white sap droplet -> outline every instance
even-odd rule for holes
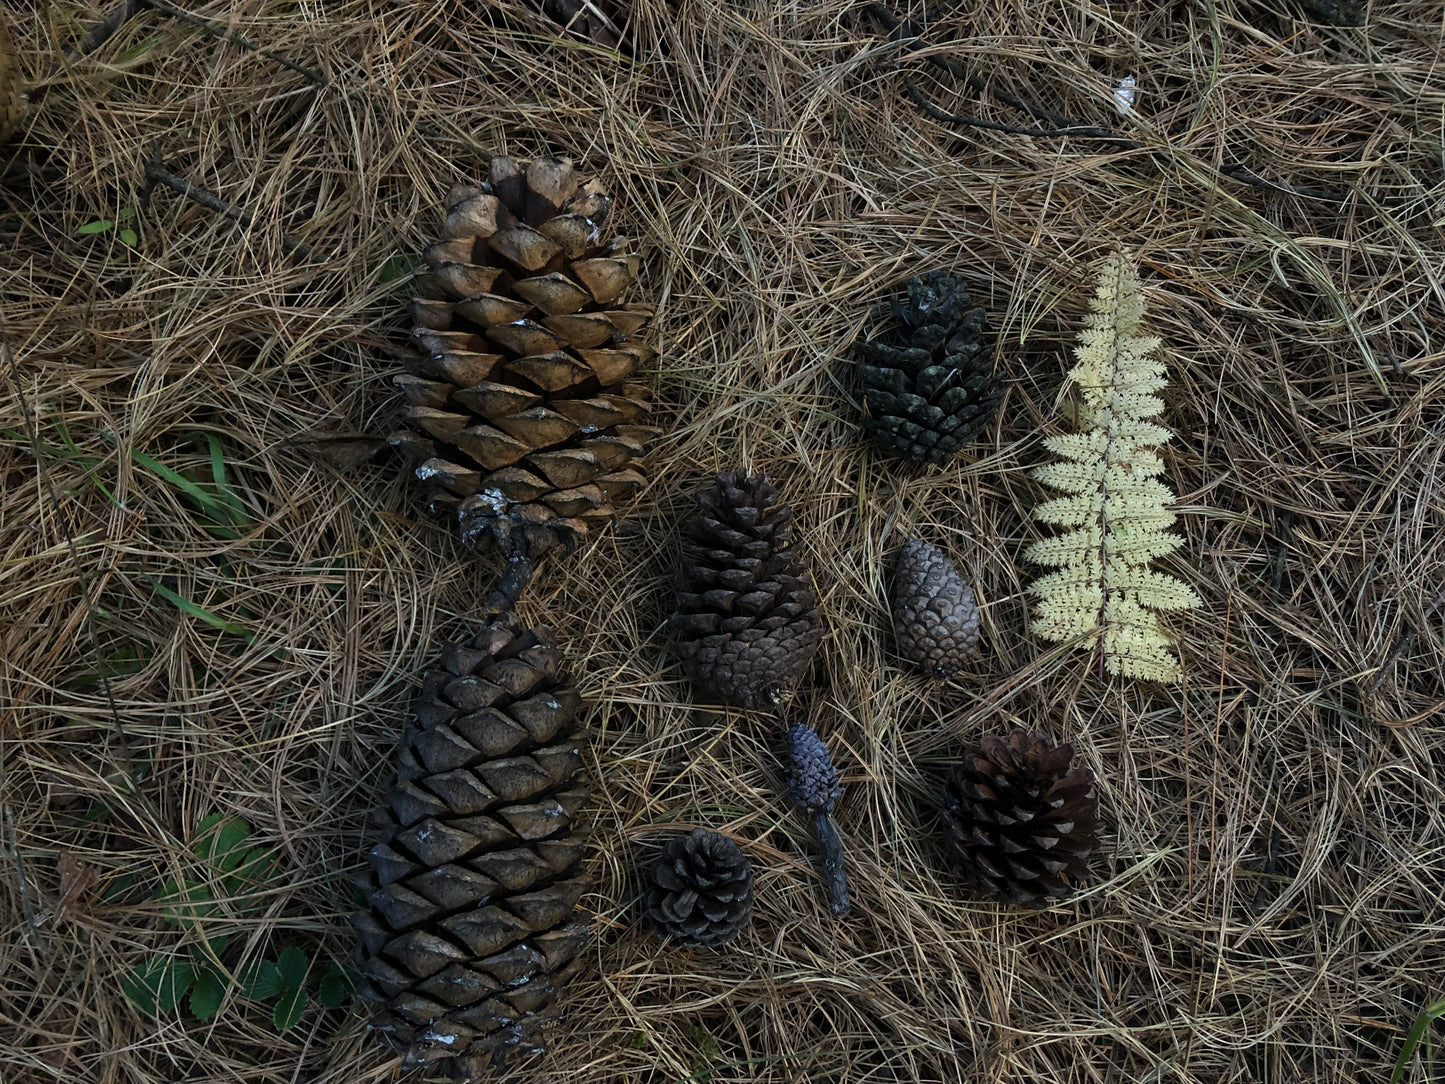
[[[1128,75],[1117,82],[1113,91],[1113,99],[1117,112],[1122,116],[1129,115],[1137,98],[1137,89],[1136,78],[1132,75]]]

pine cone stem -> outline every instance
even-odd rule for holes
[[[530,582],[536,568],[536,561],[530,552],[524,549],[509,555],[502,575],[497,586],[489,595],[483,605],[484,615],[490,617],[513,609]]]
[[[841,838],[831,815],[827,813],[817,813],[814,820],[815,832],[822,850],[824,879],[831,913],[840,917],[848,913],[850,906],[847,877]]]

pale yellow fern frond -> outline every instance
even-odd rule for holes
[[[1169,429],[1147,420],[1163,412],[1158,394],[1168,383],[1159,339],[1143,334],[1143,291],[1129,261],[1116,252],[1099,269],[1096,292],[1078,338],[1070,381],[1078,388],[1080,432],[1050,437],[1043,443],[1061,460],[1035,468],[1034,478],[1065,495],[1041,503],[1034,511],[1039,522],[1070,529],[1032,544],[1025,553],[1027,560],[1056,569],[1034,581],[1029,590],[1036,600],[1033,633],[1053,641],[1099,641],[1104,668],[1119,676],[1162,681],[1179,677],[1179,666],[1157,614],[1200,606],[1197,594],[1175,577],[1147,568],[1149,562],[1177,550],[1184,539],[1167,531],[1175,520],[1173,493],[1158,478],[1165,465],[1156,449],[1171,438]]]

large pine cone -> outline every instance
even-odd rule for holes
[[[415,718],[396,755],[398,777],[378,818],[383,840],[370,851],[369,911],[354,918],[362,941],[363,993],[386,1004],[372,1025],[404,1051],[407,1066],[438,1062],[434,1069],[456,1076],[473,1073],[514,1053],[542,1049],[544,1026],[559,1017],[558,992],[578,966],[588,932],[575,907],[590,883],[581,866],[583,842],[572,830],[573,817],[588,795],[585,784],[574,779],[582,763],[576,736],[580,697],[558,681],[558,653],[547,629],[515,631],[509,619],[491,623],[467,646],[451,645],[444,654],[444,669],[427,674]]]
[[[984,341],[984,310],[974,307],[959,278],[941,271],[908,280],[908,302],[894,304],[900,327],[895,341],[861,341],[855,345],[864,399],[870,414],[862,423],[884,447],[908,460],[941,464],[977,436],[988,423],[1003,395],[995,383],[991,352]]]
[[[688,947],[714,947],[734,940],[750,920],[754,899],[752,865],[735,842],[718,833],[699,828],[666,841],[662,853],[651,868],[645,898],[645,910],[657,933]]]
[[[24,116],[23,85],[18,57],[15,50],[8,26],[8,12],[0,6],[0,142],[3,142],[18,130]]]
[[[1033,902],[1066,895],[1088,877],[1087,859],[1099,846],[1097,810],[1092,771],[1085,766],[1069,773],[1073,749],[1067,744],[1056,747],[1042,734],[1016,729],[1007,739],[989,735],[952,772],[946,788],[945,820],[953,874],[981,894],[1008,902]]]
[[[897,649],[903,657],[939,677],[946,677],[957,672],[978,656],[980,614],[971,588],[962,578],[952,561],[942,549],[923,540],[913,539],[904,544],[898,558],[893,597],[893,619]]]
[[[802,679],[821,642],[823,628],[817,597],[808,576],[791,550],[791,508],[777,503],[777,490],[763,476],[740,471],[719,475],[713,487],[698,497],[698,513],[684,524],[684,563],[681,570],[678,612],[671,621],[677,636],[675,648],[690,679],[703,691],[745,708],[766,708],[778,704]]]
[[[634,340],[651,316],[650,307],[621,304],[620,297],[638,273],[639,259],[622,239],[603,240],[611,199],[596,181],[579,184],[568,159],[492,159],[489,182],[479,187],[455,186],[449,194],[443,238],[424,251],[431,272],[420,277],[421,296],[413,301],[415,362],[396,382],[409,401],[406,429],[390,439],[416,462],[416,475],[427,484],[432,509],[456,514],[465,542],[489,535],[509,552],[537,556],[561,542],[569,544],[615,516],[613,502],[632,493],[644,480],[632,466],[656,431],[642,424],[649,414],[649,391],[636,375],[656,358],[655,350]]]

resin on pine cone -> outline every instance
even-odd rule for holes
[[[987,736],[952,772],[946,786],[944,820],[953,874],[982,895],[1008,902],[1031,903],[1067,895],[1088,877],[1088,857],[1098,849],[1098,819],[1093,774],[1086,766],[1069,771],[1073,750],[1068,743],[1055,747],[1044,735],[1019,729],[1007,737]]]
[[[863,397],[869,412],[862,425],[890,452],[908,460],[941,464],[982,432],[1002,399],[1002,389],[996,385],[991,352],[984,339],[984,311],[973,305],[959,278],[941,271],[908,280],[906,303],[895,303],[897,334],[880,341],[860,341],[856,346]]]
[[[644,903],[647,914],[657,934],[689,947],[714,947],[734,940],[750,920],[754,899],[752,865],[734,841],[718,833],[699,828],[668,840],[651,868]]]
[[[24,116],[23,85],[18,57],[15,50],[8,23],[9,15],[5,8],[0,5],[0,143],[4,142],[19,129]]]
[[[791,547],[791,509],[777,502],[777,491],[764,476],[740,471],[718,475],[714,485],[698,497],[698,512],[684,524],[684,561],[680,573],[678,613],[672,618],[677,653],[690,680],[703,691],[742,708],[767,708],[778,704],[802,679],[821,642],[823,627],[816,592]]]
[[[903,546],[898,558],[893,590],[893,621],[898,653],[921,668],[939,677],[946,677],[957,672],[978,656],[980,614],[971,587],[965,582],[952,561],[941,548],[922,540],[913,538]]]
[[[434,511],[455,515],[467,543],[489,536],[508,553],[539,556],[560,542],[569,545],[615,516],[615,506],[644,482],[634,465],[657,430],[647,426],[650,391],[638,378],[657,352],[635,338],[653,314],[649,307],[622,303],[622,295],[638,274],[639,260],[624,239],[605,239],[611,199],[597,182],[578,183],[570,160],[546,157],[528,162],[502,157],[492,159],[487,183],[452,187],[442,238],[424,251],[429,271],[418,279],[421,295],[413,301],[415,359],[397,385],[408,400],[405,429],[390,438],[414,463]]]
[[[582,868],[583,841],[572,826],[588,790],[575,776],[582,765],[577,735],[580,695],[558,679],[558,652],[547,629],[517,630],[510,618],[489,623],[469,645],[451,645],[443,655],[443,669],[426,674],[414,725],[407,730],[396,756],[397,779],[378,818],[382,840],[370,851],[369,911],[356,916],[365,995],[385,1003],[372,1025],[403,1051],[407,1066],[430,1064],[431,1070],[461,1076],[504,1061],[509,1054],[545,1048],[544,1028],[560,1016],[559,992],[578,967],[589,932],[576,907],[590,883]]]

